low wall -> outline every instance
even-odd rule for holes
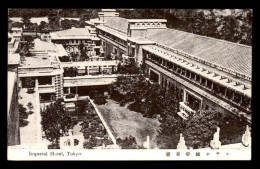
[[[94,103],[93,100],[89,99],[91,104],[92,104],[100,119],[102,123],[106,129],[111,139],[114,144],[115,146],[116,144],[116,140],[109,127],[106,123],[100,112]]]

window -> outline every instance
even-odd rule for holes
[[[45,77],[47,76],[43,77],[38,77],[38,84],[41,85],[51,85],[52,83],[52,77],[51,76]]]

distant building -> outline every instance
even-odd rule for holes
[[[101,47],[100,40],[96,35],[95,28],[88,27],[82,28],[77,28],[73,27],[70,29],[64,30],[50,33],[51,39],[52,42],[58,44],[62,44],[68,53],[79,54],[80,54],[80,46],[81,44],[83,48],[90,57],[102,57],[100,47]]]

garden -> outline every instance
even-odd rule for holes
[[[160,124],[156,140],[158,148],[164,149],[176,149],[179,139],[180,132],[183,134],[186,141],[186,145],[190,148],[204,148],[209,147],[210,140],[212,140],[217,128],[217,126],[220,127],[220,140],[222,145],[229,144],[239,143],[247,125],[242,119],[230,114],[222,114],[214,110],[199,110],[200,113],[193,114],[193,115],[189,120],[185,121],[176,113],[179,111],[179,103],[182,97],[181,90],[174,86],[173,86],[167,90],[155,83],[151,83],[141,74],[137,75],[131,76],[120,76],[109,88],[110,99],[118,103],[121,107],[125,107],[127,104],[127,109],[141,114],[145,117],[159,120]],[[129,74],[129,70],[124,73]]]
[[[75,112],[67,112],[65,109],[61,99],[60,99],[55,102],[45,107],[47,108],[41,110],[42,122],[41,122],[44,133],[44,137],[53,144],[48,147],[54,149],[59,148],[59,139],[64,136],[68,136],[69,129],[74,129],[75,126],[78,125],[81,127],[79,132],[83,133],[84,139],[83,147],[86,149],[91,149],[95,147],[114,144],[109,137],[106,130],[98,116],[94,108],[88,99],[84,100],[78,100],[76,103],[76,110],[78,118],[74,121],[72,117],[75,116]]]

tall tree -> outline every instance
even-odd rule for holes
[[[49,104],[51,105],[46,106],[46,109],[41,110],[41,115],[42,119],[41,123],[44,134],[44,137],[53,143],[53,144],[58,145],[60,137],[67,135],[68,135],[68,130],[72,127],[72,123],[71,118],[69,113],[65,111],[64,107],[62,104],[60,99],[59,98],[56,102]]]
[[[29,26],[31,22],[30,21],[31,17],[29,12],[24,12],[21,17],[22,17],[22,21],[26,28],[27,27]]]
[[[186,145],[189,147],[197,148],[202,147],[208,147],[210,142],[213,138],[213,136],[216,131],[217,127],[219,124],[219,122],[217,118],[217,112],[212,110],[207,110],[205,111],[200,111],[200,113],[197,113],[193,115],[187,123],[183,134],[186,141]]]

